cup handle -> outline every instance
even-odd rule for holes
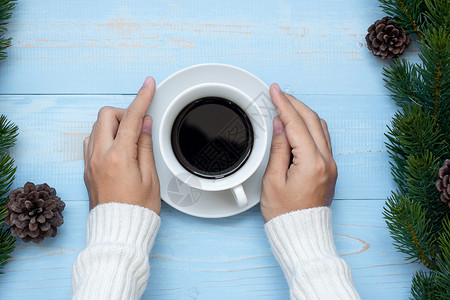
[[[240,185],[233,187],[231,190],[238,206],[242,208],[248,205],[248,200],[245,192],[242,186],[243,185]]]

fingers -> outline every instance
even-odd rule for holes
[[[85,169],[86,169],[88,161],[88,160],[90,156],[88,153],[89,137],[86,137],[83,142],[83,151],[84,161]]]
[[[97,125],[97,122],[94,122],[91,133],[88,140],[88,144],[87,149],[88,147],[87,153],[87,157],[88,161],[92,155],[94,146],[95,134],[95,129]]]
[[[137,146],[137,158],[143,182],[148,183],[150,182],[156,173],[155,160],[154,162],[153,146],[151,133],[152,127],[152,119],[149,115],[145,116],[143,121],[141,133],[138,140]]]
[[[127,145],[135,145],[137,142],[141,133],[143,119],[149,107],[155,91],[155,83],[153,77],[147,77],[143,85],[138,94],[134,100],[126,110],[121,122],[119,126],[116,140],[120,143]]]
[[[317,147],[322,154],[327,157],[330,152],[328,144],[321,121],[317,113],[312,110],[306,105],[291,95],[284,93],[297,112],[304,121]]]
[[[266,171],[266,173],[277,178],[286,180],[286,175],[289,168],[290,163],[291,147],[289,144],[283,124],[278,116],[273,119],[273,132],[271,148],[269,160]]]
[[[330,136],[328,129],[328,128],[327,124],[325,120],[321,119],[321,124],[326,138],[329,151],[332,156],[332,148]]]
[[[84,163],[85,170],[84,171],[84,181],[89,193],[89,183],[87,179],[87,168],[90,157],[90,153],[88,152],[89,146],[90,138],[89,136],[84,139],[83,144]],[[92,202],[91,197],[89,197],[89,210],[91,210],[93,205]]]
[[[272,101],[285,128],[287,138],[291,147],[297,150],[296,152],[300,152],[304,153],[306,157],[313,154],[316,150],[316,146],[312,137],[304,121],[287,97],[282,92],[277,84],[272,84],[270,88],[270,93]]]
[[[106,106],[101,108],[99,112],[96,126],[94,127],[96,140],[95,141],[96,147],[100,147],[104,150],[109,148],[113,143],[118,131],[120,121],[121,121],[125,113],[124,109]]]

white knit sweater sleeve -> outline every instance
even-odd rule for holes
[[[160,217],[154,212],[140,206],[116,203],[108,203],[96,207],[90,212],[87,223],[86,247],[78,256],[73,264],[72,281],[73,299],[140,299],[145,289],[149,275],[149,253],[160,225]]]
[[[266,223],[265,229],[274,254],[285,274],[290,290],[291,299],[334,299],[361,299],[354,285],[350,268],[342,258],[337,253],[333,239],[331,209],[327,207],[319,207],[310,209],[296,211],[284,214],[273,219]]]

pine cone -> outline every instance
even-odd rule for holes
[[[391,59],[400,56],[411,43],[411,41],[408,35],[403,28],[399,27],[393,20],[388,17],[385,17],[380,20],[378,20],[368,28],[368,33],[365,38],[369,49],[375,56],[379,56],[383,59]]]
[[[450,159],[446,159],[443,165],[439,170],[438,173],[439,179],[436,183],[436,187],[437,189],[441,194],[440,198],[442,202],[446,203],[450,206]]]
[[[8,214],[5,220],[5,224],[11,227],[11,232],[13,236],[21,238],[25,242],[31,241],[35,243],[39,243],[43,241],[45,237],[54,237],[57,233],[57,228],[64,223],[62,213],[65,207],[65,203],[60,198],[56,196],[56,192],[54,188],[49,187],[46,183],[37,185],[27,181],[24,187],[17,188],[10,193],[7,205]]]

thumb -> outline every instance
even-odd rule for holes
[[[277,177],[285,179],[290,164],[290,160],[291,148],[289,144],[284,126],[280,118],[278,116],[273,119],[273,135],[272,140],[269,160],[266,172]]]
[[[137,148],[137,158],[139,167],[143,181],[146,182],[152,180],[156,174],[156,170],[153,151],[153,145],[151,131],[152,133],[152,118],[147,115],[144,118],[140,135],[138,139]]]

